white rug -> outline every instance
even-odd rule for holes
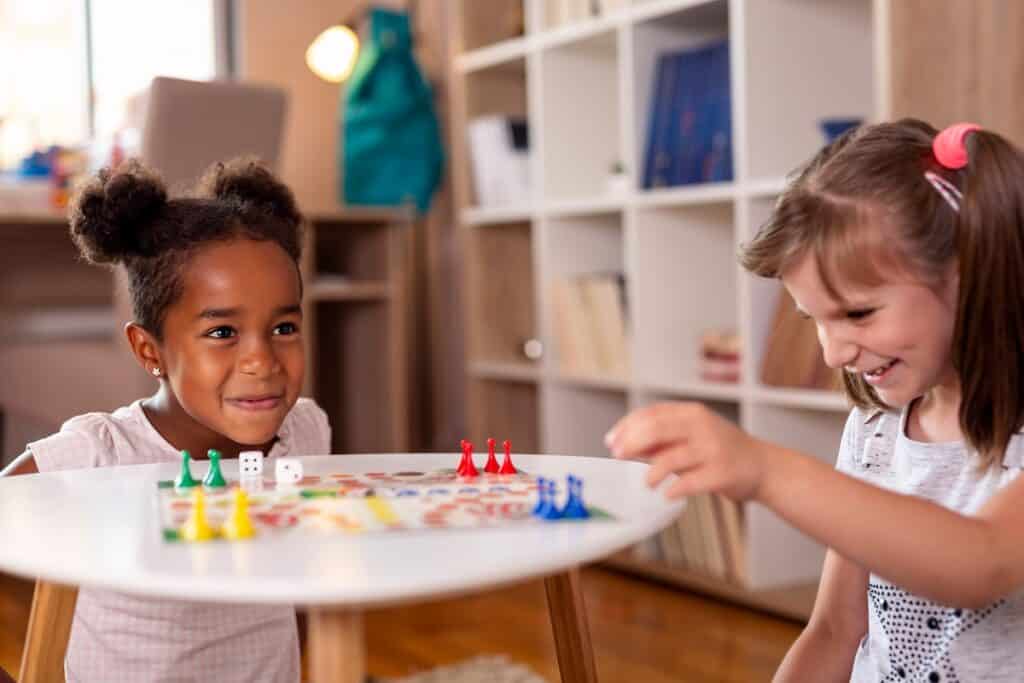
[[[383,679],[379,683],[549,683],[526,666],[512,662],[505,656],[488,655],[476,657],[453,665],[442,667],[396,679]]]

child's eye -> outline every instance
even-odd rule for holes
[[[862,320],[870,316],[876,309],[862,309],[858,310],[852,310],[847,312],[847,318],[854,320]]]
[[[226,326],[221,326],[208,331],[205,336],[216,339],[227,339],[236,335],[234,328]]]
[[[277,335],[293,335],[297,333],[299,329],[297,324],[290,322],[286,322],[278,325],[274,328],[274,333]]]

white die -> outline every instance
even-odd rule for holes
[[[303,478],[303,470],[301,462],[292,458],[279,458],[275,460],[275,475],[277,483],[296,484]]]
[[[239,473],[241,478],[260,477],[263,472],[263,453],[260,451],[244,451],[239,454]]]

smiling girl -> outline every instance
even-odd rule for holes
[[[905,120],[853,130],[820,152],[793,180],[776,205],[773,216],[741,254],[744,267],[758,275],[779,278],[803,314],[815,322],[827,365],[842,370],[846,392],[856,406],[848,418],[835,471],[810,456],[753,438],[699,404],[659,404],[628,415],[607,434],[607,443],[617,457],[649,459],[651,486],[677,473],[666,493],[674,498],[708,490],[766,505],[790,523],[829,547],[812,617],[779,669],[775,681],[1020,681],[1024,667],[1024,480],[1019,477],[1024,461],[1024,303],[1024,156],[1000,135],[963,123],[939,132],[921,121]]]
[[[102,171],[76,195],[71,208],[71,235],[85,258],[96,264],[123,265],[128,274],[135,319],[124,328],[136,361],[159,382],[156,394],[110,413],[91,413],[71,419],[56,434],[36,442],[8,468],[10,474],[156,462],[179,462],[183,448],[198,458],[215,448],[226,457],[236,457],[240,450],[261,449],[269,458],[330,452],[330,431],[325,414],[311,399],[299,398],[304,372],[300,271],[301,218],[290,190],[257,163],[239,160],[210,168],[193,197],[169,199],[162,181],[140,164],[130,161],[115,173]],[[295,611],[288,607],[214,605],[146,599],[107,591],[84,589],[79,592],[65,665],[68,681],[299,681],[299,657]]]

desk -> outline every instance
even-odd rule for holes
[[[166,544],[160,534],[155,503],[156,481],[173,478],[181,465],[174,463],[72,471],[0,479],[0,570],[38,580],[20,681],[34,683],[60,676],[77,586],[108,588],[153,597],[207,601],[292,604],[309,609],[309,660],[314,681],[363,682],[364,668],[361,610],[481,590],[544,575],[563,682],[596,681],[576,567],[609,555],[660,530],[681,512],[682,503],[669,503],[645,487],[646,464],[601,458],[517,455],[516,465],[534,474],[562,479],[570,472],[585,479],[584,499],[613,513],[615,520],[522,525],[483,530],[448,530],[317,537],[306,535],[269,536],[242,543]],[[393,454],[302,457],[307,473],[427,470],[454,466],[459,456],[452,454]],[[237,460],[223,463],[226,477],[237,479]]]

